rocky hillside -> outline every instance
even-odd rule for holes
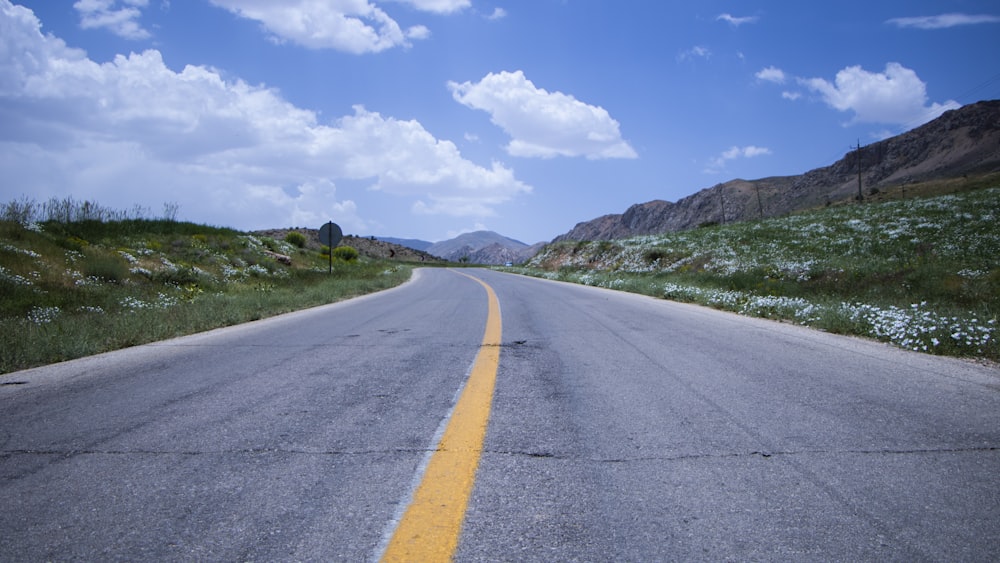
[[[795,176],[775,177],[748,181],[739,179],[707,188],[676,202],[657,200],[631,206],[624,214],[607,215],[576,225],[571,231],[553,240],[612,240],[638,235],[674,232],[713,223],[725,223],[782,215],[835,202],[856,198],[858,193],[858,167],[860,162],[863,195],[867,197],[916,182],[1000,172],[1000,100],[980,102],[947,112],[935,120],[901,135],[866,146],[859,151],[853,151],[832,165]]]
[[[375,258],[413,262],[441,262],[442,260],[426,252],[373,238],[367,238],[348,235],[341,240],[340,245],[353,247],[363,256]],[[298,228],[291,229],[273,229],[253,233],[282,241],[288,233],[294,231],[304,234],[307,240],[307,247],[316,249],[320,248],[319,233],[318,229]]]
[[[534,256],[547,243],[538,243],[534,245],[515,248],[498,243],[494,243],[485,247],[472,251],[467,254],[468,262],[474,264],[501,265],[509,263],[518,264],[525,262]]]

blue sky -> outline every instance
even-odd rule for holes
[[[71,197],[127,210],[138,204],[159,214],[165,203],[178,204],[180,219],[244,229],[340,224],[345,233],[440,240],[483,228],[530,243],[551,239],[581,222],[653,199],[675,200],[724,181],[796,174],[835,162],[859,141],[864,144],[906,131],[963,104],[1000,97],[1000,9],[994,1],[869,1],[865,2],[510,0],[0,0],[0,199]]]

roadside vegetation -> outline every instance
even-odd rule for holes
[[[706,227],[690,231],[613,241],[565,242],[550,245],[522,268],[512,269],[530,275],[645,294],[673,300],[701,304],[746,315],[785,320],[831,332],[872,337],[906,348],[934,354],[977,357],[1000,362],[997,318],[1000,311],[1000,187],[933,197],[835,207],[775,219]]]
[[[333,266],[330,272],[330,249],[309,250],[298,233],[289,233],[288,240],[277,240],[228,229],[175,221],[176,207],[166,206],[164,217],[152,218],[148,210],[138,208],[122,213],[92,203],[57,199],[43,204],[26,199],[0,205],[0,354],[0,374],[238,323],[332,302],[398,285],[410,277],[410,268],[403,264],[360,257],[353,247],[333,248]]]

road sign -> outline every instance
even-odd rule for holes
[[[329,248],[329,274],[332,274],[333,256],[333,250],[341,240],[343,236],[341,228],[336,224],[332,222],[328,222],[321,227],[319,231],[319,236],[321,243],[327,245]]]
[[[329,246],[331,250],[340,242],[343,237],[342,229],[336,224],[332,222],[328,222],[321,227],[319,231],[319,238],[321,243]]]

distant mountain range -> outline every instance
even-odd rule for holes
[[[477,231],[460,235],[452,239],[435,243],[416,239],[402,239],[387,237],[378,237],[379,240],[415,249],[454,262],[462,261],[475,264],[499,265],[507,263],[521,263],[532,257],[544,244],[529,245],[520,241],[506,237],[491,231]]]
[[[378,240],[397,245],[425,252],[435,243],[418,239],[405,239],[390,237],[374,237]]]
[[[748,181],[737,179],[705,189],[675,202],[656,200],[632,206],[622,214],[611,214],[577,224],[573,229],[553,240],[611,240],[640,235],[679,231],[715,223],[724,223],[782,215],[856,197],[858,193],[859,167],[863,196],[867,197],[908,183],[1000,172],[1000,99],[972,104],[947,112],[929,123],[900,135],[852,151],[832,165],[794,176],[774,177]]]

